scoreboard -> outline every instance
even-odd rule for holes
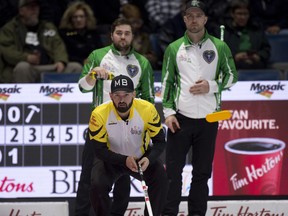
[[[83,94],[78,91],[77,85],[66,84],[48,85],[35,84],[31,85],[21,85],[1,87],[1,98],[4,103],[0,103],[0,165],[6,167],[48,166],[76,166],[81,164],[81,154],[83,145],[84,141],[91,109],[89,102],[92,98],[91,93]]]
[[[79,180],[81,171],[81,158],[91,110],[92,93],[81,93],[78,88],[78,84],[4,84],[0,86],[0,198],[35,197],[75,197],[77,189],[77,184]]]

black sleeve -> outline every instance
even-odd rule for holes
[[[159,131],[159,132],[155,137],[151,138],[152,140],[153,145],[152,145],[150,150],[148,151],[147,155],[143,155],[146,156],[149,160],[150,164],[154,163],[160,156],[163,151],[164,150],[166,146],[165,135],[163,129]]]

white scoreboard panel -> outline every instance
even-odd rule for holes
[[[76,166],[81,164],[80,159],[83,145],[78,145],[84,143],[85,135],[87,129],[91,108],[89,103],[84,103],[78,98],[84,98],[91,96],[91,94],[86,95],[78,92],[77,86],[66,85],[68,84],[54,86],[48,85],[21,85],[10,86],[1,87],[0,120],[0,165],[5,167],[50,166]],[[66,102],[62,101],[66,96]],[[71,101],[67,102],[70,97]]]

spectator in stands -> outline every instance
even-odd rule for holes
[[[96,20],[94,16],[93,12],[89,5],[84,2],[79,1],[75,1],[67,8],[62,18],[60,23],[59,30],[61,36],[66,45],[69,59],[69,61],[74,61],[78,62],[83,65],[85,63],[88,56],[93,50],[99,48],[103,46],[100,35],[96,27]]]
[[[157,69],[157,61],[158,61],[157,57],[152,48],[152,46],[150,38],[148,32],[146,32],[143,28],[143,21],[142,16],[140,10],[136,5],[131,4],[127,4],[122,7],[121,11],[121,15],[130,21],[132,25],[134,30],[134,34],[133,47],[136,51],[145,56],[150,62],[153,68],[153,69]]]
[[[150,27],[152,32],[156,32],[161,26],[163,26],[166,21],[171,18],[178,14],[181,10],[182,0],[172,0],[174,1],[168,0],[147,0],[145,7],[147,11],[148,15],[148,19],[150,20]]]
[[[56,26],[59,26],[60,20],[63,14],[66,9],[68,4],[75,0],[60,0],[62,1],[56,0],[48,0],[50,1],[44,0],[39,0],[40,4],[40,10],[41,12],[39,16],[41,20],[45,20],[51,22]],[[9,21],[15,16],[17,15],[18,11],[18,1],[20,0],[0,0],[0,15],[1,13],[0,20],[0,27],[1,27]]]
[[[19,83],[34,82],[40,81],[41,73],[51,71],[59,73],[81,72],[82,66],[78,63],[68,62],[68,58],[65,45],[58,33],[57,29],[53,24],[39,19],[39,0],[20,0],[19,2],[18,15],[15,17],[2,28],[0,32],[0,49],[2,52],[4,60],[4,69],[1,73],[0,79],[4,82],[15,82]]]
[[[271,34],[276,34],[284,32],[288,33],[288,17],[287,13],[288,1],[286,0],[251,0],[250,5],[251,17],[257,21],[257,23],[261,23],[266,33]]]
[[[236,64],[237,69],[260,69],[267,68],[267,64],[269,60],[270,56],[270,46],[266,35],[263,29],[253,21],[250,17],[249,4],[248,0],[233,0],[230,7],[232,20],[227,22],[225,26],[225,30],[224,39],[230,48]]]

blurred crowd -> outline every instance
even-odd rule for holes
[[[135,50],[145,56],[150,62],[154,70],[161,70],[163,54],[168,44],[182,36],[186,29],[183,21],[182,10],[185,0],[90,0],[83,1],[67,0],[0,0],[0,83],[19,82],[40,82],[40,75],[29,67],[37,65],[37,71],[76,72],[81,72],[81,68],[89,55],[93,50],[110,44],[110,26],[117,17],[125,17],[133,23],[134,31],[134,37],[133,46]],[[237,69],[260,69],[268,67],[271,47],[268,41],[268,36],[278,34],[288,34],[288,16],[286,12],[288,0],[233,0],[203,0],[208,9],[208,22],[206,26],[208,32],[215,36],[220,37],[220,25],[225,25],[225,41],[230,47],[236,63]],[[53,30],[43,33],[54,35],[53,40],[48,40],[37,37],[37,33],[48,27]]]

